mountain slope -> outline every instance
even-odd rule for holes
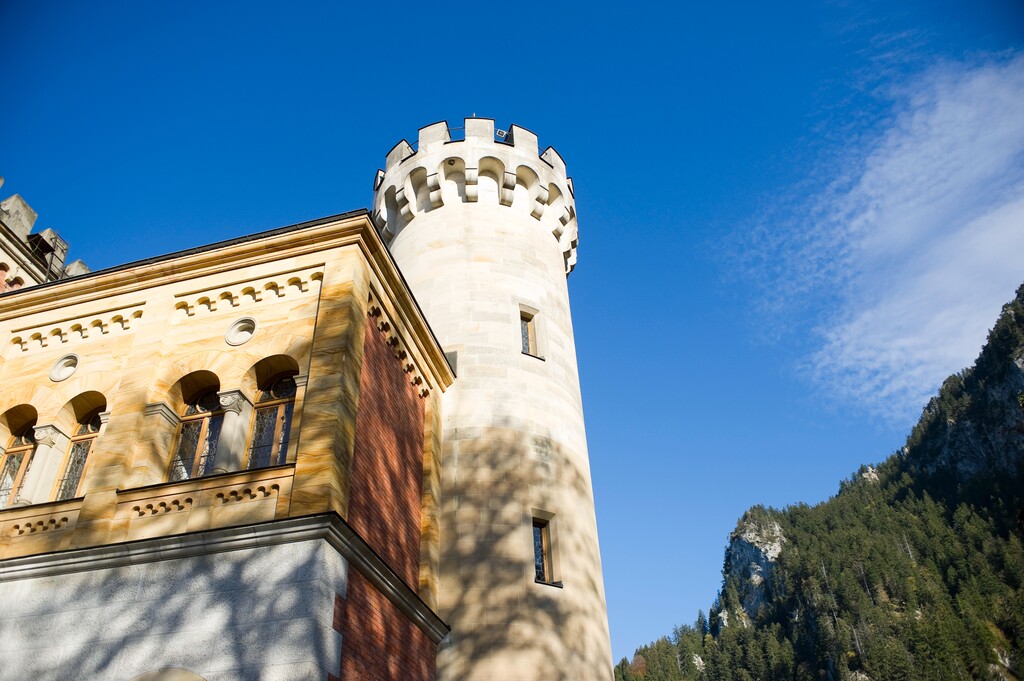
[[[707,618],[701,613],[694,624],[678,628],[671,637],[641,648],[632,661],[623,660],[615,669],[617,681],[846,679],[867,680],[1019,679],[1024,660],[1024,288],[1003,310],[974,367],[950,377],[926,407],[905,446],[876,467],[864,467],[841,485],[836,497],[815,506],[797,505],[781,510],[756,507],[746,512],[731,537],[723,568],[723,587]]]

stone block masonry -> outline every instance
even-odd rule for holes
[[[336,593],[347,591],[349,563],[324,541],[314,540],[107,568],[85,569],[0,583],[0,659],[0,681],[63,681],[73,679],[124,681],[160,668],[185,668],[201,675],[207,681],[254,679],[283,681],[326,677],[341,664],[341,639],[331,626],[332,603]]]

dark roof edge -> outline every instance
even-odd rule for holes
[[[151,257],[62,279],[40,283],[0,294],[0,298],[19,293],[81,280],[146,265],[188,256],[274,236],[317,226],[335,221],[352,218],[362,215],[370,219],[370,211],[364,208],[299,223],[220,241],[205,245]]]

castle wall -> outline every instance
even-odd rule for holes
[[[342,673],[343,649],[333,618],[335,600],[346,597],[351,574],[359,574],[346,631],[356,656],[366,611],[380,613],[387,631],[399,631],[419,661],[448,631],[426,603],[436,600],[437,533],[420,536],[421,519],[437,517],[436,462],[424,444],[435,446],[438,395],[453,378],[442,354],[365,214],[325,220],[0,296],[0,457],[27,423],[36,440],[28,473],[0,509],[0,603],[18,602],[18,609],[0,613],[0,678],[131,678],[160,666],[181,666],[209,679],[325,678]],[[170,476],[189,389],[213,387],[222,423],[213,469],[176,481]],[[276,375],[293,375],[297,387],[284,459],[255,469],[247,464],[259,394]],[[78,488],[70,498],[55,500],[79,419],[100,409],[100,424]]]

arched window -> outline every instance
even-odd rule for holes
[[[7,448],[0,457],[0,509],[5,508],[16,501],[29,468],[36,444],[34,437],[34,423],[21,427],[12,437]]]
[[[55,500],[66,500],[78,496],[78,491],[90,451],[102,425],[99,409],[95,409],[80,420],[72,437],[68,452],[63,467],[63,472],[58,484]]]
[[[252,469],[285,464],[287,455],[290,429],[297,386],[292,375],[277,376],[266,388],[260,391],[257,401],[251,437],[247,468]]]
[[[224,416],[216,389],[210,389],[199,394],[187,403],[180,424],[177,443],[169,475],[169,481],[176,481],[209,475],[214,471],[217,448]]]

